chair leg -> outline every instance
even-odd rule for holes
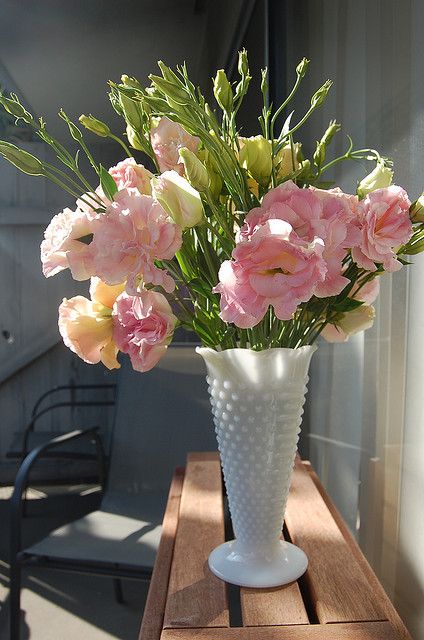
[[[121,604],[125,603],[124,602],[122,586],[122,582],[120,578],[113,578],[114,592],[116,601]]]
[[[10,640],[19,640],[20,636],[20,620],[21,612],[20,608],[21,592],[21,568],[19,564],[16,560],[12,560],[10,574]]]

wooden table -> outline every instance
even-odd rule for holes
[[[163,532],[145,609],[139,640],[402,640],[411,638],[376,577],[309,464],[296,461],[286,513],[284,536],[305,550],[309,559],[308,571],[300,580],[287,586],[269,589],[254,589],[229,586],[214,576],[208,568],[207,559],[211,550],[225,540],[223,494],[219,460],[216,453],[193,453],[188,456],[186,469],[178,470],[173,479],[163,525]]]

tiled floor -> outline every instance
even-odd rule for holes
[[[109,639],[136,640],[140,624],[148,586],[144,581],[123,581],[125,604],[117,604],[114,598],[112,579],[108,578],[75,574],[38,568],[31,570],[31,575],[25,575],[22,593],[22,607],[23,613],[21,638],[35,640],[104,640]],[[7,488],[0,488],[0,640],[9,640],[8,629],[8,598],[9,570],[8,555],[9,535],[8,498],[11,491]],[[30,543],[42,537],[43,533],[63,523],[65,517],[56,515],[62,511],[56,507],[55,498],[50,498],[48,504],[50,517],[34,517],[27,521],[26,543]],[[66,519],[78,517],[80,507],[73,502],[67,506]],[[38,498],[42,498],[45,490],[30,493],[32,498],[39,503]]]

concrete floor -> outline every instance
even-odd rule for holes
[[[104,640],[108,639],[137,640],[148,587],[147,582],[128,580],[123,581],[125,604],[118,604],[114,598],[112,579],[108,578],[75,574],[39,568],[31,568],[31,573],[25,572],[22,593],[22,614],[21,639],[44,640]],[[99,498],[93,493],[82,498],[66,497],[66,508],[55,494],[57,490],[44,489],[31,494],[31,517],[26,520],[25,544],[29,544],[41,538],[50,530],[96,507]],[[0,640],[9,640],[8,627],[9,560],[8,556],[9,534],[9,489],[0,487]],[[49,513],[44,517],[41,513]],[[44,499],[47,492],[49,497]]]

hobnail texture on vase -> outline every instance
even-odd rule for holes
[[[316,347],[303,347],[299,349],[274,349],[258,352],[247,349],[233,349],[217,352],[211,349],[198,349],[207,364],[209,389],[213,416],[238,552],[261,554],[268,559],[279,544],[285,507],[299,434],[308,377],[309,361]]]

